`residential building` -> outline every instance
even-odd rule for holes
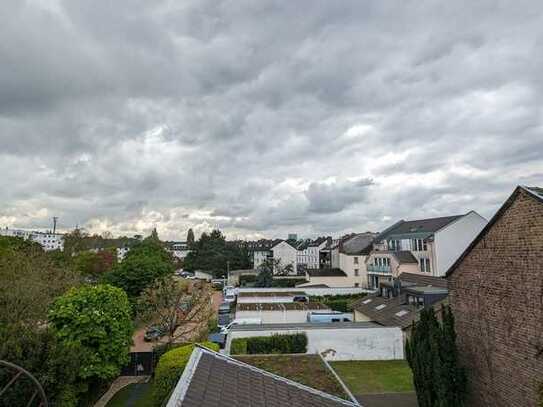
[[[268,372],[225,355],[197,346],[194,350],[166,406],[171,407],[251,406],[255,407],[276,406],[307,406],[324,407],[347,406],[359,406],[358,402],[349,394],[353,401],[343,399]]]
[[[327,246],[330,255],[332,267],[325,264],[318,268],[307,268],[306,272],[307,274],[308,283],[300,286],[308,286],[321,285],[329,287],[356,287],[367,288],[368,284],[368,280],[365,260],[372,249],[372,243],[376,234],[369,232],[364,233],[347,235]],[[319,250],[327,250],[324,246],[326,243],[326,239]]]
[[[448,292],[446,278],[403,272],[398,278],[391,281],[382,281],[377,293],[364,297],[353,304],[354,316],[355,321],[372,321],[382,326],[402,328],[405,338],[409,336],[413,322],[418,320],[421,310],[430,306],[439,311],[441,304],[446,303]]]
[[[64,251],[64,235],[62,234],[49,232],[31,231],[24,230],[20,229],[11,229],[7,227],[0,229],[0,236],[4,236],[19,237],[27,240],[29,239],[41,245],[43,250],[47,251],[56,250]]]
[[[186,241],[173,241],[171,242],[166,242],[168,249],[169,252],[176,258],[182,260],[190,253],[190,250]]]
[[[454,315],[460,361],[468,375],[469,389],[467,406],[487,407],[534,407],[540,405],[543,378],[543,189],[518,186],[486,226],[447,272],[450,305]]]
[[[415,273],[439,277],[444,276],[446,271],[486,224],[487,220],[473,210],[463,215],[424,219],[407,221],[401,220],[388,228],[376,237],[371,254],[367,257],[366,262],[368,274],[368,283],[370,288],[378,288],[381,281],[390,281],[402,272]]]
[[[297,254],[297,259],[298,269],[302,268],[305,269],[315,269],[319,268],[320,262],[320,258],[319,254],[320,250],[326,246],[327,242],[327,237],[320,237],[314,240],[310,239],[302,240],[297,246],[298,253]]]
[[[273,259],[276,264],[274,264],[274,273],[276,274],[297,275],[297,256],[298,252],[297,248],[287,241],[282,240],[277,243],[272,247],[272,251]]]

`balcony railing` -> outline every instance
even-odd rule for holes
[[[391,267],[388,265],[378,265],[371,264],[367,265],[367,271],[370,273],[391,273]]]

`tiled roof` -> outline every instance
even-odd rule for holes
[[[377,238],[379,241],[384,240],[395,235],[407,235],[417,233],[425,233],[432,234],[452,222],[460,218],[465,215],[456,215],[454,216],[450,216],[415,220],[407,221],[401,220],[391,227],[390,227],[380,234]]]
[[[312,277],[347,277],[346,273],[342,270],[338,268],[322,268],[318,269],[307,269],[306,272]]]
[[[400,274],[399,279],[404,283],[411,283],[418,286],[431,286],[443,288],[447,288],[447,280],[444,278],[424,275],[412,273],[404,273],[406,272]]]
[[[340,251],[345,254],[351,255],[362,254],[367,254],[371,251],[372,247],[372,243],[377,234],[371,233],[362,233],[354,236],[342,242]]]
[[[166,407],[210,407],[233,406],[270,407],[322,407],[345,406],[358,406],[353,402],[345,400],[270,373],[224,355],[198,347],[193,352],[189,361]]]

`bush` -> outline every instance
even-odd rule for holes
[[[231,344],[230,353],[233,355],[240,355],[247,354],[247,340],[244,338],[240,338],[232,340]]]
[[[290,278],[288,279],[274,279],[271,286],[277,288],[290,288],[294,287],[299,284],[305,283],[308,281],[303,278],[299,279]]]
[[[352,307],[351,305],[352,301],[343,299],[338,299],[340,300],[330,300],[325,302],[325,304],[333,310],[335,311],[344,312],[352,312]]]
[[[161,405],[169,395],[174,388],[183,373],[185,367],[189,360],[194,348],[194,344],[189,344],[171,350],[162,355],[155,370],[155,376],[153,386],[153,397],[154,405]],[[217,351],[219,350],[218,345],[210,342],[205,342],[201,344],[210,349]]]
[[[249,285],[254,286],[254,284],[256,281],[256,275],[241,275],[239,278],[239,282],[241,287]]]
[[[233,340],[231,346],[231,354],[279,354],[302,353],[307,353],[307,337],[305,333],[301,333],[299,334],[284,335],[276,334],[271,336],[246,338]]]

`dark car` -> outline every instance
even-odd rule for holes
[[[231,303],[224,302],[222,303],[221,303],[219,307],[218,312],[219,315],[224,314],[230,314],[232,308]]]
[[[218,317],[217,322],[217,326],[220,327],[224,327],[228,325],[231,321],[231,315],[229,314],[219,314]]]
[[[155,341],[159,339],[165,335],[165,329],[159,326],[155,326],[151,327],[145,332],[144,339],[146,342]]]
[[[293,297],[293,302],[300,302],[307,303],[309,300],[307,296],[305,295],[298,295]]]

